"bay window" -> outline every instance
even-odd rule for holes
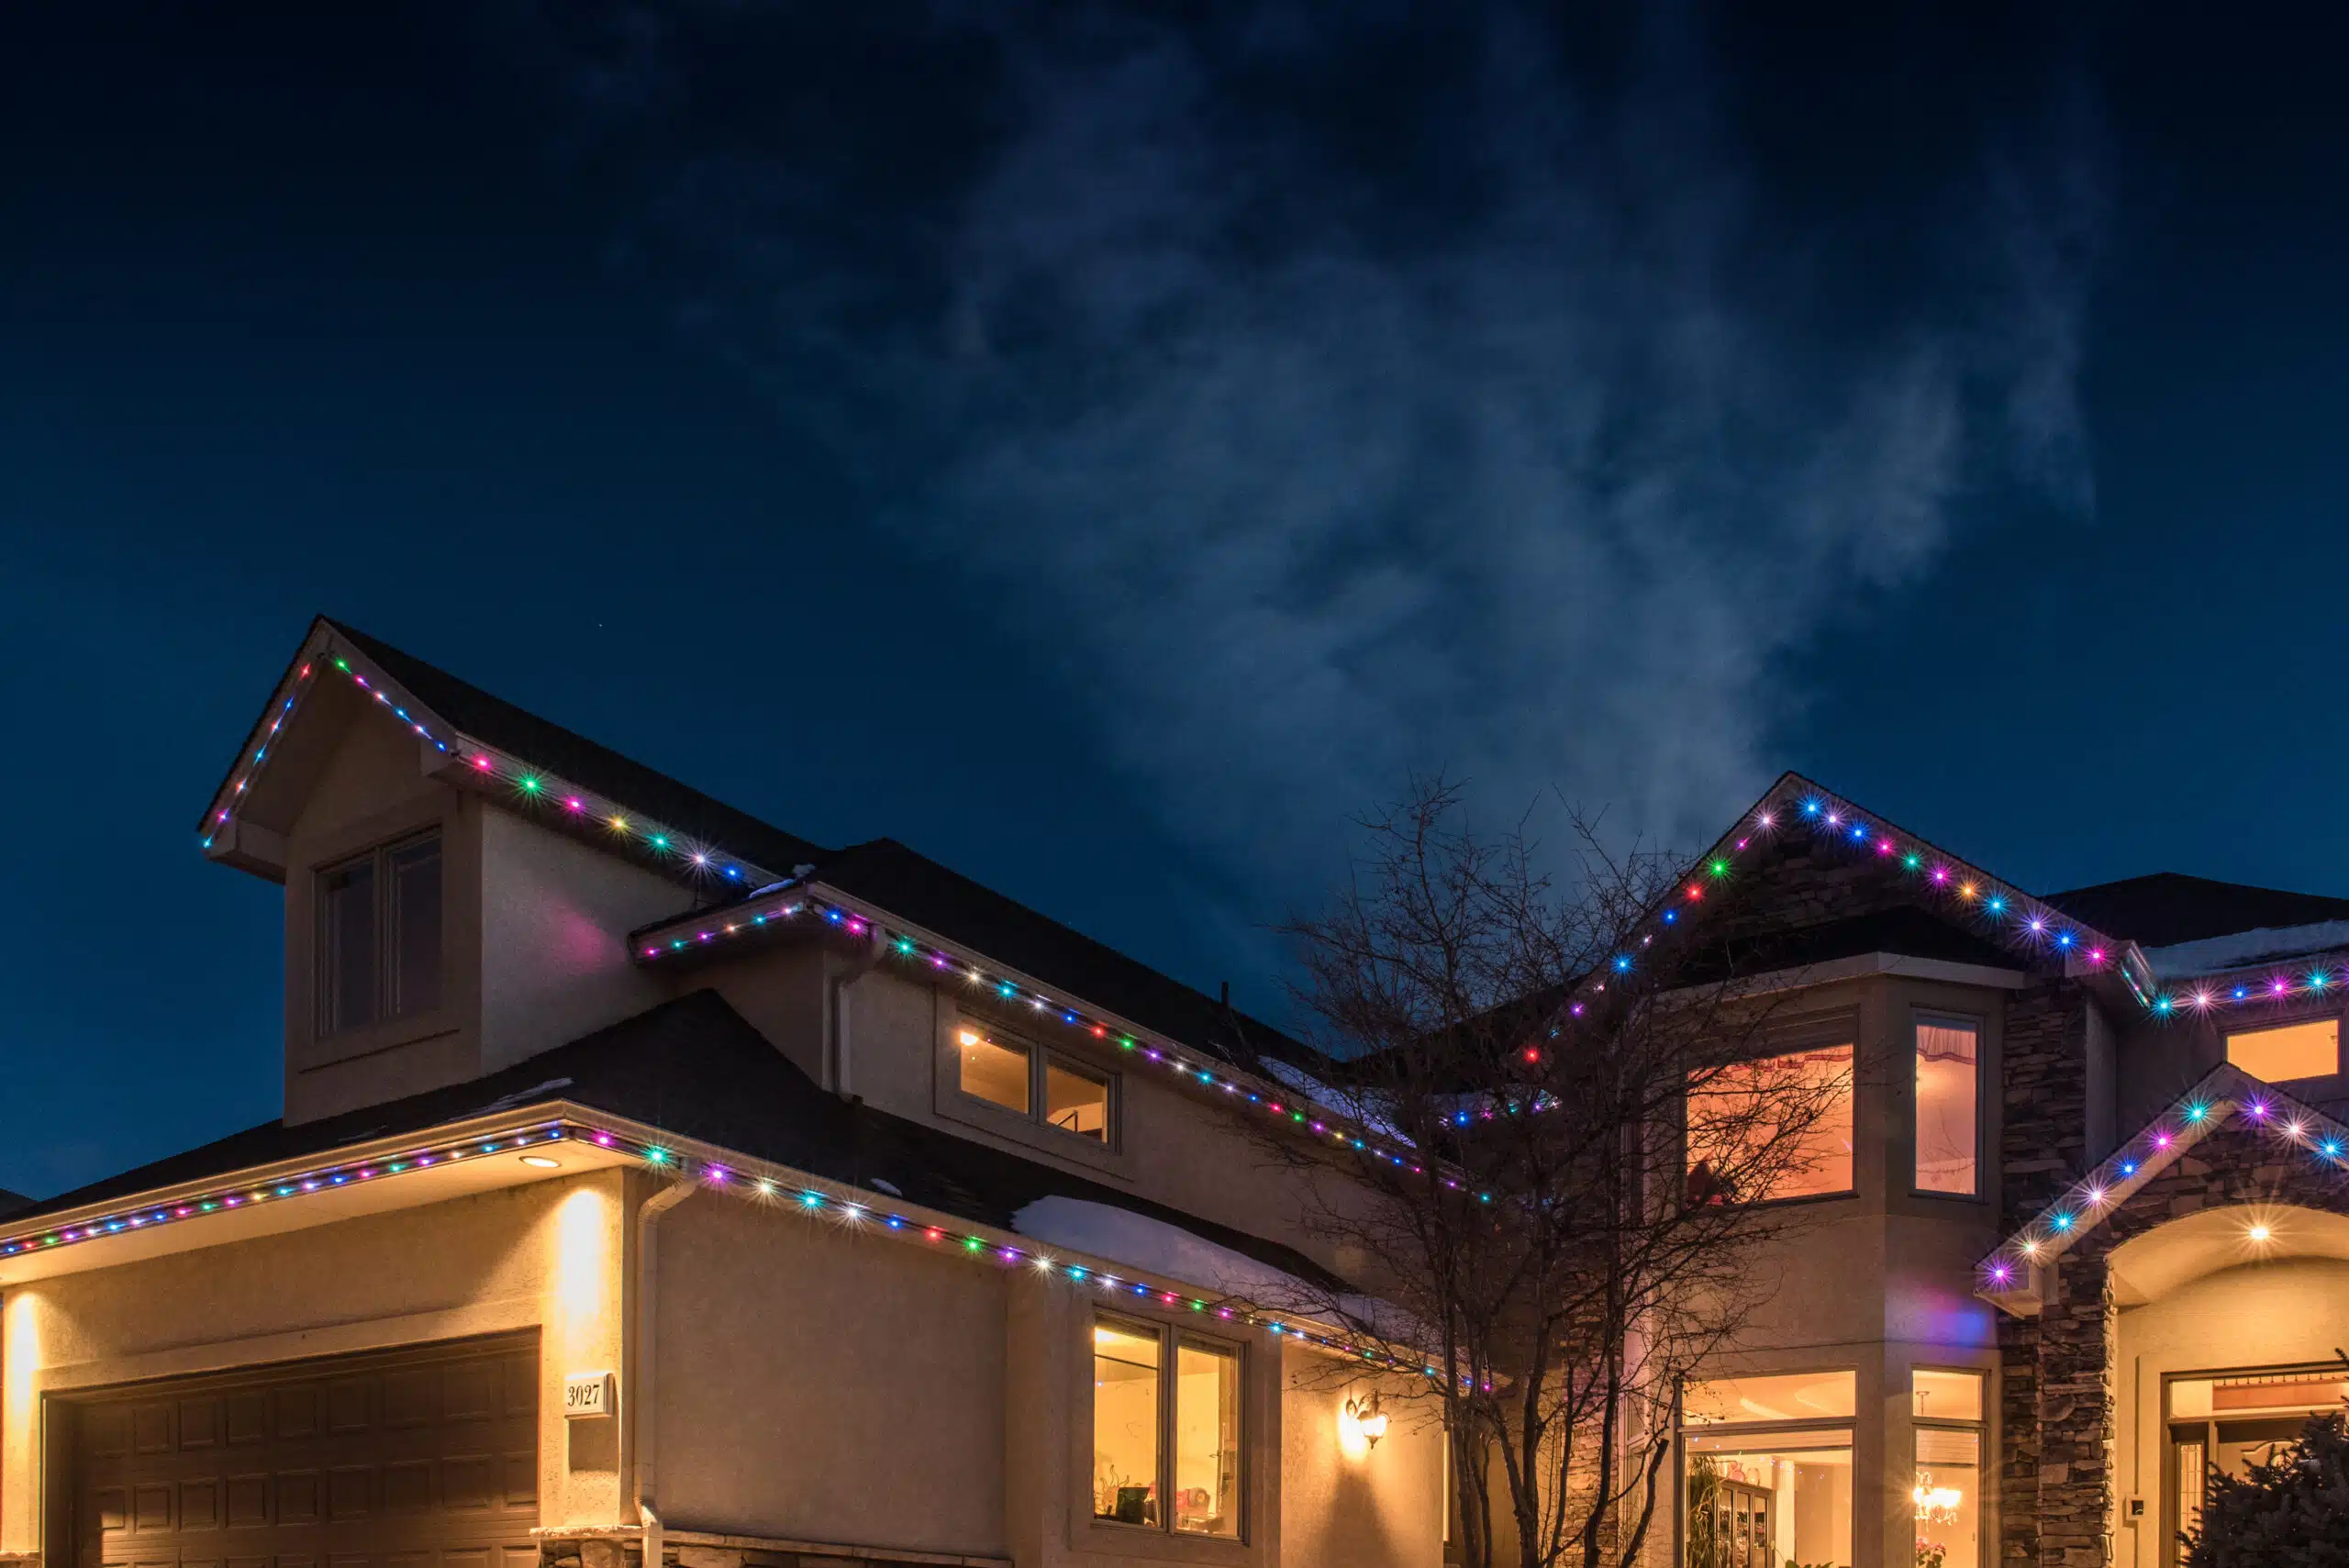
[[[1694,1076],[1686,1096],[1687,1178],[1691,1199],[1756,1202],[1849,1193],[1854,1190],[1854,1046],[1842,1043],[1729,1064]]]
[[[1979,1027],[1969,1020],[1920,1018],[1914,1025],[1915,1134],[1913,1179],[1915,1191],[1971,1196],[1978,1194],[1977,1161],[1980,1095]]]
[[[1912,1373],[1914,1475],[1911,1496],[1916,1562],[1920,1568],[1985,1568],[1981,1540],[1981,1485],[1985,1378],[1978,1373],[1916,1369]]]
[[[1856,1409],[1856,1373],[1843,1370],[1763,1375],[1689,1383],[1683,1389],[1681,1433],[1685,1507],[1685,1562],[1691,1568],[1776,1568],[1785,1562],[1845,1564],[1853,1562],[1854,1509],[1853,1423]]]

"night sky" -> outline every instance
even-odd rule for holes
[[[281,1015],[278,889],[202,860],[194,821],[312,613],[328,612],[803,835],[833,844],[888,834],[1204,987],[1281,1012],[1276,922],[1341,875],[1348,822],[1423,769],[1466,778],[1481,821],[1570,800],[1651,843],[1698,844],[1789,766],[2038,891],[2164,869],[2344,893],[2341,516],[2349,498],[2349,114],[2335,39],[2292,11],[1638,6],[1600,22],[1515,6],[701,4],[73,4],[0,12],[0,691],[8,717],[0,912],[8,1119],[0,1186],[49,1193],[275,1115]]]

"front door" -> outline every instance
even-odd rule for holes
[[[2337,1366],[2268,1368],[2230,1373],[2188,1374],[2165,1379],[2162,1516],[2165,1549],[2160,1560],[2167,1565],[2182,1562],[2185,1551],[2178,1536],[2197,1530],[2211,1478],[2218,1475],[2242,1476],[2296,1440],[2309,1415],[2340,1408],[2349,1387]]]

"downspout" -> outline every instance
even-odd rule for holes
[[[657,1228],[660,1218],[698,1190],[692,1183],[681,1182],[651,1195],[638,1210],[636,1245],[636,1344],[635,1388],[628,1394],[632,1440],[632,1490],[641,1534],[641,1568],[662,1568],[663,1528],[656,1505],[655,1445],[655,1371],[657,1361]]]

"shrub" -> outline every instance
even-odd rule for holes
[[[2349,1568],[2349,1416],[2337,1412],[2310,1418],[2298,1440],[2240,1477],[2214,1476],[2199,1529],[2186,1534],[2187,1568]]]

